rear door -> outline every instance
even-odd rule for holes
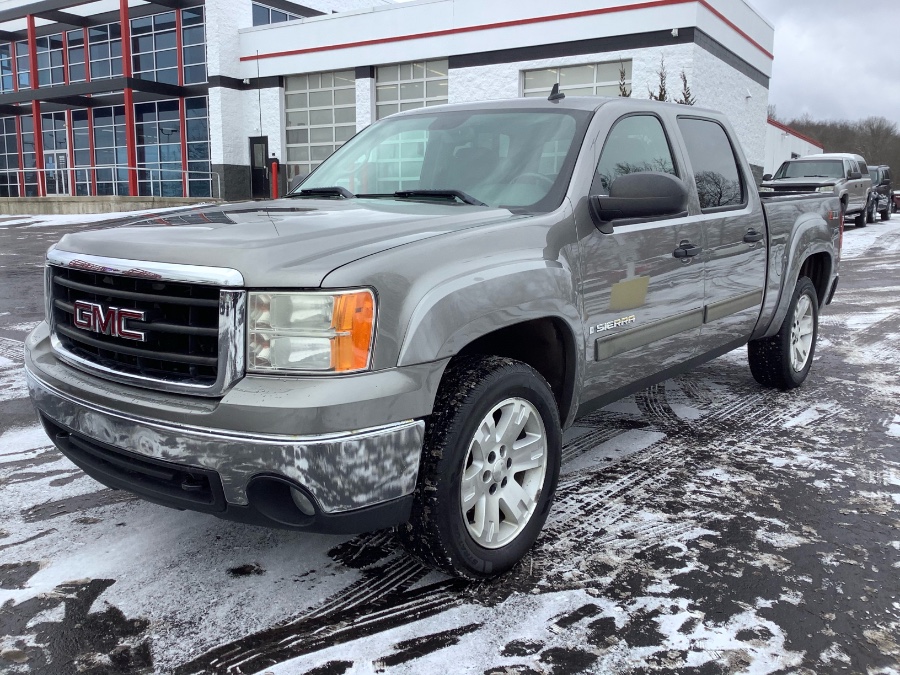
[[[753,178],[724,125],[715,119],[686,115],[678,117],[678,124],[696,187],[706,244],[704,272],[705,302],[698,354],[737,347],[749,337],[757,322],[761,309],[766,277],[767,251],[767,232],[763,212],[756,192],[750,188]]]
[[[587,349],[583,401],[588,400],[626,387],[686,361],[693,355],[702,321],[703,294],[702,225],[686,214],[646,222],[614,222],[612,234],[603,234],[594,226],[581,240],[583,316]],[[596,140],[601,148],[589,194],[609,194],[609,187],[623,174],[646,171],[663,171],[685,178],[684,168],[661,118],[651,113],[626,114],[614,118],[617,106],[607,105],[599,113],[611,116],[608,136]],[[676,258],[675,251],[682,247],[692,254]]]

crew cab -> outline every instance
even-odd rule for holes
[[[839,197],[844,216],[853,216],[855,227],[865,227],[871,206],[872,183],[865,160],[859,155],[844,153],[832,153],[807,156],[783,162],[774,175],[765,174],[759,189],[760,193],[793,194],[801,194],[814,192],[834,194]]]
[[[801,385],[812,367],[821,310],[837,286],[842,224],[839,197],[832,194],[759,198],[749,166],[725,116],[712,110],[624,98],[555,97],[441,106],[400,113],[375,123],[342,146],[285,199],[214,206],[127,226],[68,234],[47,253],[47,317],[26,340],[26,367],[31,396],[49,437],[68,458],[102,483],[165,505],[252,523],[307,531],[356,532],[391,527],[410,552],[440,570],[474,579],[510,570],[532,546],[552,505],[561,460],[562,431],[575,420],[611,402],[747,344],[751,373],[764,386],[786,389]]]

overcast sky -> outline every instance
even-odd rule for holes
[[[900,0],[748,0],[775,28],[774,61],[769,103],[775,104],[779,119],[788,120],[808,113],[815,119],[843,119],[856,120],[872,116],[883,116],[900,126]]]

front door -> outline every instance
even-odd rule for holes
[[[69,185],[67,153],[64,151],[53,151],[44,153],[44,166],[46,178],[46,195],[69,195]]]
[[[612,234],[604,234],[595,228],[581,240],[583,267],[583,316],[587,349],[584,401],[614,392],[689,360],[694,353],[703,318],[703,229],[697,218],[680,215],[646,222],[614,223]],[[641,171],[662,171],[684,177],[660,118],[651,114],[626,115],[617,121],[603,144],[590,194],[606,194],[618,176]]]
[[[251,172],[251,196],[255,199],[265,199],[270,197],[269,169],[267,165],[268,153],[268,141],[266,136],[254,137],[249,138],[250,146]]]

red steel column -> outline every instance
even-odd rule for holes
[[[42,121],[40,111],[40,102],[35,99],[32,103],[32,109],[34,133],[35,160],[38,182],[38,196],[46,196],[46,185],[44,171],[44,164],[42,140]],[[29,52],[30,76],[31,90],[38,90],[38,70],[36,46],[35,19],[30,13],[27,17],[27,32]]]
[[[124,97],[126,132],[126,146],[129,169],[128,174],[129,194],[137,197],[138,191],[136,142],[136,128],[134,111],[133,90],[127,86],[124,90]],[[127,0],[120,0],[120,12],[123,77],[132,78],[132,66],[130,32],[130,25]]]

